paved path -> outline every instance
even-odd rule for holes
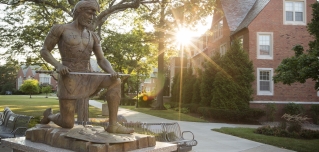
[[[191,122],[177,121],[180,126],[182,131],[190,131],[194,133],[195,138],[198,142],[198,145],[193,147],[193,152],[293,152],[293,151],[280,148],[269,145],[248,140],[225,134],[220,133],[210,130],[214,128],[229,127],[251,127],[255,128],[260,126],[258,125],[240,125],[221,123],[203,123]],[[139,122],[146,122],[151,123],[158,122],[176,122],[176,121],[165,119],[134,111],[126,109],[120,108],[118,114],[124,116],[128,121]],[[93,106],[98,108],[102,108],[102,103],[92,100],[88,103]]]

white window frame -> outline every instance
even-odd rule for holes
[[[23,80],[21,76],[18,78],[18,88],[19,90],[22,84],[23,84]]]
[[[39,74],[39,83],[41,84],[48,83],[46,84],[51,84],[51,76],[47,74]]]
[[[257,46],[257,59],[268,59],[272,60],[273,58],[273,34],[272,32],[257,32],[257,44],[256,42]],[[270,45],[269,43],[270,47],[270,54],[268,55],[261,55],[260,52],[260,47],[259,42],[261,34],[262,35],[268,35],[270,38],[270,43],[269,41]]]
[[[274,88],[273,73],[273,68],[257,68],[257,95],[262,95],[273,96],[274,94]],[[260,72],[262,71],[269,71],[270,73],[270,74],[269,78],[271,82],[270,83],[270,90],[268,91],[264,91],[260,90]]]
[[[220,45],[220,51],[219,49],[220,52],[221,57],[222,56],[226,54],[227,50],[227,46],[225,42],[224,44]]]
[[[283,23],[286,25],[306,25],[307,21],[306,20],[307,14],[306,16],[307,10],[306,12],[307,7],[306,7],[307,5],[306,0],[283,0]],[[294,6],[296,2],[303,2],[303,21],[295,21],[295,10]],[[292,2],[293,4],[293,21],[286,21],[286,2]]]
[[[144,83],[151,83],[151,78],[146,78],[144,81]]]
[[[223,31],[224,23],[223,18],[221,19],[216,23],[212,26],[212,35],[213,33],[212,37],[212,40],[213,42],[223,37]]]

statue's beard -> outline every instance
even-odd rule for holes
[[[91,28],[92,24],[93,21],[89,19],[87,19],[79,18],[79,24],[89,29]]]

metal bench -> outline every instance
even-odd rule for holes
[[[27,129],[28,129],[28,125],[32,117],[30,116],[21,115],[13,113],[9,108],[5,108],[5,109],[2,113],[2,123],[0,126],[0,137],[3,138],[11,138],[24,136]]]
[[[178,147],[177,152],[182,152],[191,151],[193,146],[197,146],[197,142],[194,138],[194,134],[190,131],[185,131],[181,132],[180,125],[176,122],[172,123],[123,123],[123,125],[130,128],[134,128],[136,133],[146,134],[155,136],[156,141],[174,143],[172,144],[177,144]],[[190,138],[186,139],[184,135],[186,135],[187,133]]]

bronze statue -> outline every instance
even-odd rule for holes
[[[108,60],[104,58],[99,38],[91,29],[93,23],[93,19],[99,9],[99,5],[96,0],[81,0],[76,5],[73,12],[73,22],[59,25],[54,25],[51,29],[44,42],[43,48],[41,50],[41,55],[43,59],[54,66],[59,74],[58,83],[59,94],[58,95],[59,99],[60,113],[56,114],[53,114],[51,108],[47,109],[43,112],[44,117],[41,121],[42,124],[46,124],[52,121],[56,124],[64,128],[72,128],[75,122],[74,117],[76,100],[90,96],[103,88],[107,89],[106,101],[108,101],[109,115],[109,125],[106,129],[107,132],[127,134],[135,132],[134,130],[124,127],[117,122],[117,117],[118,109],[121,97],[121,81],[117,72],[115,72]],[[72,74],[69,72],[90,72],[90,62],[89,62],[92,51],[96,57],[98,65],[106,72],[111,74],[110,76],[89,74]],[[54,58],[51,53],[51,52],[57,43],[62,60],[62,64]]]

